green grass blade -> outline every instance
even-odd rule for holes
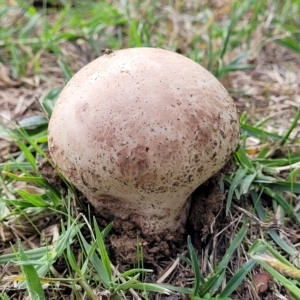
[[[255,169],[252,163],[252,162],[245,152],[244,148],[243,147],[239,147],[238,151],[235,153],[235,157],[238,161],[242,167],[246,169],[251,173],[255,172]]]
[[[205,295],[210,293],[211,289],[217,282],[217,281],[221,275],[224,277],[225,268],[223,268],[216,272],[214,272],[212,276],[208,279],[207,280],[203,286],[201,286],[201,296],[205,296]]]
[[[45,253],[49,251],[50,247],[46,246],[38,248],[34,249],[26,250],[24,252],[27,257],[28,260],[36,261],[43,257]],[[8,254],[2,254],[0,257],[0,264],[4,264],[17,258],[15,253],[10,253]]]
[[[4,171],[6,167],[7,167],[12,170],[20,169],[23,172],[25,172],[29,170],[32,170],[31,164],[27,162],[18,162],[20,163],[13,161],[8,161],[10,162],[0,163],[0,171]]]
[[[120,276],[121,277],[125,278],[131,276],[136,273],[149,272],[153,272],[153,270],[151,269],[135,268],[137,269],[131,269],[122,273]]]
[[[265,253],[267,251],[269,252],[282,263],[292,268],[294,268],[294,265],[290,262],[279,252],[272,247],[269,243],[264,240],[259,240],[258,239],[256,249],[255,246],[252,246],[249,252],[249,253],[254,254],[258,253],[261,254]]]
[[[111,280],[108,273],[107,273],[106,269],[103,264],[99,257],[96,254],[95,250],[97,246],[97,241],[95,241],[92,245],[88,244],[88,243],[80,232],[79,231],[79,235],[85,250],[87,256],[100,277],[103,284],[106,288],[109,288]]]
[[[34,28],[37,24],[40,19],[40,16],[37,12],[35,15],[30,17],[29,21],[27,23],[20,31],[19,35],[19,39],[23,40],[29,37],[29,35],[33,32]]]
[[[96,234],[96,239],[98,247],[98,248],[102,262],[105,268],[107,273],[110,280],[108,281],[112,281],[112,277],[111,264],[106,248],[103,237],[102,233],[101,233],[96,220],[97,219],[93,218],[94,229]]]
[[[300,167],[296,169],[293,170],[293,172],[292,170],[288,176],[287,181],[294,182],[298,175],[299,177],[300,173]],[[300,162],[300,159],[299,160]]]
[[[285,242],[276,231],[275,229],[269,229],[268,232],[272,238],[280,248],[281,248],[287,253],[291,255],[293,255],[295,254],[297,250],[293,247]]]
[[[253,183],[253,182],[257,175],[256,172],[255,173],[246,175],[241,181],[240,186],[240,194],[242,195],[248,193]]]
[[[200,268],[197,256],[193,246],[191,242],[191,238],[189,235],[187,240],[188,242],[188,248],[191,260],[191,265],[193,269],[195,276],[195,281],[193,289],[193,296],[194,296],[198,295],[199,291],[200,283],[203,284],[205,283],[205,280],[203,276],[200,271]]]
[[[246,235],[248,231],[249,226],[246,224],[244,224],[236,235],[226,252],[219,264],[216,270],[216,273],[224,268],[226,268],[233,254],[237,247],[239,247],[241,243]],[[220,277],[218,279],[214,287],[214,290],[217,290],[220,286],[221,284],[225,273],[222,273]]]
[[[225,287],[220,294],[219,297],[222,299],[231,295],[237,288],[245,278],[251,269],[255,266],[256,262],[252,259],[251,259],[235,273],[235,274],[228,282]]]
[[[282,138],[283,137],[275,133],[270,133],[266,131],[255,127],[250,125],[245,124],[241,124],[241,133],[245,133],[250,136],[257,138],[263,143],[266,142],[267,138],[269,138],[275,140],[281,140]]]
[[[290,192],[298,194],[300,194],[300,183],[296,183],[291,181],[275,181],[277,182],[273,184],[269,184],[268,187],[273,190],[283,191]]]
[[[0,295],[0,299],[3,300],[10,300],[10,298],[6,295],[8,294],[2,294],[2,292]]]
[[[131,286],[132,289],[146,291],[151,292],[155,292],[163,294],[166,294],[168,295],[172,292],[167,288],[165,287],[160,284],[150,283],[133,283]]]
[[[286,37],[282,39],[278,39],[277,42],[283,46],[297,53],[300,53],[300,46],[298,42],[296,41],[291,37]]]
[[[68,262],[72,268],[77,274],[80,278],[83,275],[80,268],[78,266],[73,252],[69,244],[67,246],[67,258]]]
[[[230,23],[227,29],[226,35],[224,40],[223,45],[220,56],[221,60],[223,58],[226,52],[230,37],[232,36],[231,33],[236,23],[238,18],[237,17],[236,13],[237,9],[237,3],[234,2],[233,5],[231,18]]]
[[[44,184],[46,184],[46,180],[42,177],[38,177],[24,176],[19,176],[12,173],[6,172],[7,171],[2,171],[1,173],[15,180],[19,181],[32,182],[43,185]]]
[[[19,190],[18,192],[20,196],[24,197],[23,198],[34,206],[37,207],[48,207],[50,206],[49,203],[44,200],[41,196],[37,194],[33,194],[27,193],[27,192],[23,190]]]
[[[103,229],[101,233],[103,238],[104,239],[109,233],[113,227],[113,223],[108,224],[104,229]]]
[[[31,298],[31,299],[38,300],[46,300],[39,278],[38,274],[36,270],[33,265],[21,265],[21,268],[26,278],[28,292]],[[28,258],[25,253],[20,241],[19,240],[19,245],[18,250],[20,257],[20,261],[28,261]]]
[[[37,170],[36,161],[35,157],[33,156],[31,152],[28,148],[22,141],[18,140],[16,142],[18,146],[21,150],[22,152],[25,156],[27,160],[31,165],[33,170],[35,171]]]
[[[66,81],[69,81],[72,77],[74,74],[72,72],[61,58],[58,61],[58,63],[64,75]]]
[[[300,224],[300,217],[299,215],[293,208],[280,194],[273,191],[269,188],[264,188],[263,192],[270,197],[275,200],[278,204],[282,206],[285,211],[291,215],[298,224]]]
[[[52,89],[48,91],[39,99],[39,103],[40,103],[47,117],[50,118],[55,105],[57,99],[62,89],[60,88],[52,88]]]
[[[280,246],[283,250],[293,256],[296,250],[295,248],[287,244],[278,234],[274,229],[269,229],[268,232],[273,240]],[[266,220],[266,213],[264,207],[263,207],[259,197],[256,192],[252,192],[251,195],[252,201],[255,208],[258,216],[260,220],[262,220],[264,223]]]
[[[225,212],[227,216],[230,210],[233,196],[233,194],[237,188],[241,183],[243,179],[247,173],[247,169],[240,167],[236,172],[234,177],[230,185],[227,197],[226,205],[226,209]]]
[[[19,126],[23,129],[34,129],[38,127],[47,125],[48,123],[47,119],[43,116],[42,116],[37,115],[33,116],[25,118],[18,122]]]
[[[120,283],[115,284],[116,286],[114,290],[114,293],[116,293],[121,290],[126,291],[131,288],[133,284],[137,283],[137,280],[140,275],[139,273],[137,274],[128,280],[123,283],[119,284]]]
[[[159,283],[160,284],[156,284],[156,286],[159,286],[163,288],[167,289],[171,291],[180,293],[188,295],[192,295],[193,293],[193,289],[191,288],[175,286],[169,284]]]
[[[295,115],[294,119],[286,133],[282,138],[280,142],[280,146],[283,146],[287,141],[292,131],[294,130],[298,123],[298,121],[300,117],[300,108],[299,106],[296,116]],[[298,44],[299,50],[299,54],[300,52],[300,47]]]

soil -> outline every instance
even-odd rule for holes
[[[219,187],[218,181],[213,177],[202,185],[194,192],[193,197],[192,203],[189,216],[189,230],[191,235],[200,233],[200,236],[204,239],[210,234],[214,232],[214,227],[219,220],[216,221],[224,206],[223,203],[223,197]]]
[[[62,177],[60,177],[51,164],[49,159],[45,158],[41,160],[38,165],[38,169],[47,181],[52,185],[57,188],[61,188],[64,193],[67,186],[62,179]],[[45,153],[47,156],[47,151]]]

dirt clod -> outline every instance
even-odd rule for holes
[[[212,234],[214,225],[216,222],[216,218],[221,211],[223,207],[222,194],[220,190],[218,181],[214,178],[209,180],[199,187],[194,193],[189,216],[189,223],[193,230],[200,233],[204,239],[208,234]]]
[[[138,259],[142,259],[148,263],[153,263],[160,259],[172,257],[176,257],[182,247],[182,243],[184,234],[184,229],[182,228],[177,231],[175,235],[170,233],[168,230],[160,234],[155,235],[143,236],[139,228],[137,228],[133,222],[116,219],[113,222],[114,226],[109,239],[110,243],[110,248],[112,256],[118,263],[137,263]],[[100,216],[97,220],[101,226],[105,226],[109,223]],[[142,256],[141,256],[136,252],[139,251]]]
[[[267,272],[266,271],[262,272],[255,274],[252,278],[253,281],[258,293],[260,294],[265,292],[267,291],[269,287],[269,283],[271,279],[271,275]]]

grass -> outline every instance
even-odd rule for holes
[[[0,165],[2,176],[0,180],[0,274],[1,300],[28,295],[31,299],[96,299],[107,298],[122,299],[126,297],[152,299],[173,293],[193,299],[240,299],[247,296],[255,300],[268,294],[273,299],[279,299],[280,294],[293,299],[300,299],[298,262],[300,217],[298,212],[300,191],[299,126],[300,111],[292,108],[287,121],[263,115],[258,109],[256,114],[244,102],[253,101],[251,106],[260,106],[254,100],[259,96],[250,93],[249,83],[233,87],[237,75],[242,77],[257,70],[258,53],[273,41],[275,49],[288,49],[299,58],[300,26],[299,22],[300,4],[299,0],[279,1],[225,1],[221,6],[195,1],[176,1],[171,5],[166,1],[87,1],[65,0],[41,1],[41,6],[35,6],[29,1],[0,1],[0,68],[0,80],[8,94],[0,94],[4,103],[0,109],[2,118],[0,135],[5,143]],[[47,125],[57,98],[64,85],[76,71],[91,60],[101,55],[106,48],[115,49],[141,46],[153,46],[166,48],[183,54],[198,62],[217,76],[228,88],[237,102],[241,101],[248,112],[240,115],[241,135],[240,146],[234,157],[235,170],[220,182],[225,200],[225,213],[230,221],[228,227],[219,232],[215,232],[202,249],[197,249],[188,237],[185,252],[169,265],[160,262],[167,277],[163,280],[161,274],[152,275],[156,269],[143,266],[142,249],[137,240],[137,251],[141,256],[136,266],[115,266],[109,254],[109,236],[112,225],[101,229],[90,212],[87,216],[79,212],[80,202],[74,189],[67,182],[64,189],[46,180],[39,170],[40,161],[47,160]],[[274,90],[277,82],[263,82],[263,90],[260,95],[265,103],[272,103],[275,94],[283,93],[292,104],[299,95],[290,77],[285,90]],[[253,281],[254,275],[262,273],[261,268],[267,270],[272,278],[267,292],[260,294]],[[15,106],[26,106],[21,115],[5,114],[11,93],[16,93]],[[43,112],[31,106],[36,97]],[[290,60],[286,71],[290,70],[297,61]]]

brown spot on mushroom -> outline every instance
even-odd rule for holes
[[[141,145],[137,145],[137,146],[129,151],[128,147],[123,148],[118,154],[119,158],[120,168],[122,174],[128,176],[134,176],[138,174],[143,173],[147,170],[148,166],[147,151],[145,151],[145,147]]]

